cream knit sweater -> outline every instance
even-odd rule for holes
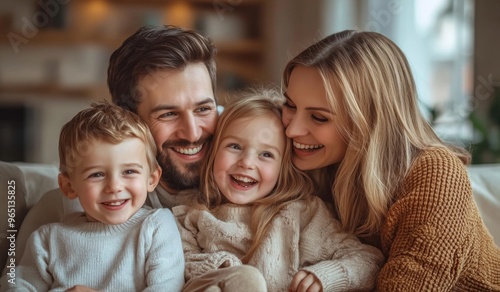
[[[373,288],[379,267],[383,261],[382,252],[371,246],[362,244],[356,237],[339,231],[339,223],[332,218],[331,213],[319,198],[313,197],[309,204],[304,201],[291,203],[274,218],[268,234],[248,264],[256,267],[263,273],[270,291],[287,291],[293,276],[301,269],[315,274],[320,280],[323,286],[323,291],[356,290]],[[248,226],[251,216],[251,207],[229,204],[218,209],[215,213],[194,209],[184,205],[172,208],[177,219],[182,238],[186,264],[185,276],[187,280],[224,265],[231,266],[242,265],[240,258],[244,256],[251,243],[252,235]]]

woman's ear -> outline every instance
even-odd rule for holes
[[[74,199],[78,197],[76,193],[73,189],[72,186],[71,181],[67,174],[65,174],[59,173],[58,178],[58,183],[61,190],[66,197],[70,199]]]
[[[156,169],[152,170],[149,178],[147,188],[148,192],[152,192],[155,189],[159,182],[162,172],[161,168],[158,166]]]

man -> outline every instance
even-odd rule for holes
[[[157,189],[159,201],[163,207],[171,207],[178,204],[179,200],[175,195],[181,190],[198,187],[201,161],[205,154],[210,139],[214,131],[217,118],[217,106],[215,94],[216,76],[215,56],[216,50],[210,41],[194,31],[168,26],[163,28],[151,27],[143,27],[130,37],[111,55],[108,70],[108,86],[114,103],[139,115],[148,125],[154,137],[158,150],[157,159],[163,170],[161,188]]]
[[[200,164],[207,151],[207,147],[215,128],[218,115],[215,92],[216,78],[216,70],[215,59],[216,49],[210,40],[191,30],[186,30],[172,26],[143,27],[128,38],[122,44],[110,57],[107,83],[114,103],[139,115],[149,126],[158,149],[157,159],[163,171],[161,183],[150,195],[146,204],[154,208],[171,207],[182,203],[184,196],[178,195],[180,191],[198,187],[200,174]],[[16,258],[20,261],[28,236],[43,224],[63,221],[68,214],[82,210],[78,202],[66,200],[58,189],[46,193],[29,212],[25,218],[18,234]],[[257,269],[251,271],[247,270],[234,270],[233,278],[221,280],[227,287],[243,287],[258,291],[266,285],[264,279]]]

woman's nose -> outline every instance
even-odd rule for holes
[[[287,121],[286,120],[287,124],[285,124],[286,128],[286,135],[290,138],[298,137],[307,135],[308,134],[308,130],[303,121],[297,114],[294,115],[289,117]]]

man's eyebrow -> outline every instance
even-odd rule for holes
[[[150,113],[153,113],[164,110],[173,110],[178,109],[181,107],[174,105],[164,104],[160,104],[155,107],[151,109]],[[215,101],[213,98],[209,97],[207,97],[207,98],[196,103],[195,102],[195,107],[211,103],[215,105]]]

